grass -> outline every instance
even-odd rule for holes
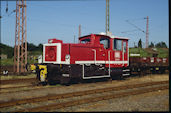
[[[21,76],[17,75],[10,75],[6,76],[2,75],[0,77],[1,80],[5,80],[16,79],[21,79],[30,78],[34,78],[35,77],[36,79],[36,74],[30,74],[26,76],[19,75]]]
[[[14,62],[12,58],[8,59],[2,59],[0,60],[1,64],[1,66],[4,66],[13,65]]]
[[[141,57],[152,57],[153,56],[151,52],[145,49],[141,48],[129,48],[129,54],[132,53],[136,54],[140,54]],[[169,49],[167,48],[157,48],[157,51],[156,52],[158,53],[158,57],[163,58],[168,57],[169,53]]]
[[[169,57],[169,50],[164,48],[157,48],[157,49],[159,53],[158,57],[162,57],[161,58],[165,57]]]
[[[31,64],[38,63],[38,60],[34,59],[30,60],[29,58],[28,60],[28,64]]]
[[[30,52],[29,50],[28,54],[28,62],[29,64],[38,63],[38,60],[34,58],[32,59],[29,58],[31,56],[36,56],[37,59],[37,56],[42,55],[42,52],[40,51],[32,51]],[[7,59],[0,59],[1,66],[7,66],[15,64],[14,63],[13,58],[9,58]]]
[[[31,50],[30,55],[42,55],[42,51],[32,51]]]
[[[141,48],[130,48],[129,50],[129,54],[132,53],[136,54],[140,54],[141,57],[151,57],[152,55],[153,54],[149,54],[146,50],[145,52],[145,49]]]
[[[10,66],[14,64],[13,58],[9,58],[7,59],[2,59],[0,60],[1,66]],[[33,59],[32,60],[28,59],[28,63],[31,64],[38,63],[38,61]]]

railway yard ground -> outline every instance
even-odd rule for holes
[[[83,83],[73,84],[69,86],[65,86],[57,84],[58,85],[51,85],[41,86],[35,84],[36,80],[34,74],[27,77],[9,77],[1,76],[0,99],[0,110],[1,112],[34,111],[52,111],[66,112],[70,111],[72,112],[77,111],[77,112],[81,111],[85,112],[96,111],[135,111],[133,112],[140,111],[162,111],[169,112],[169,74],[158,74],[138,77],[138,76],[126,78],[125,80],[111,80],[100,82],[87,83]],[[6,80],[8,79],[12,81],[14,78],[17,82],[11,82]],[[18,79],[24,79],[22,80],[17,80]]]

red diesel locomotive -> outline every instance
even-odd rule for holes
[[[129,69],[127,69],[127,68],[129,64],[129,57],[128,38],[113,36],[108,36],[104,34],[92,34],[90,35],[84,36],[79,38],[79,43],[75,44],[76,43],[64,43],[60,40],[54,39],[50,39],[48,40],[48,44],[44,44],[43,47],[43,64],[37,66],[37,77],[42,81],[60,81],[60,83],[67,83],[71,81],[78,81],[86,79],[101,78],[106,78],[104,77],[113,78],[117,76],[120,77],[128,75]]]
[[[128,38],[121,37],[110,35],[105,35],[105,33],[101,33],[103,34],[93,34],[85,36],[79,38],[79,43],[75,44],[76,43],[65,43],[64,44],[62,40],[53,39],[49,39],[47,44],[43,44],[43,63],[38,65],[36,69],[37,77],[41,82],[59,82],[62,84],[66,84],[71,82],[76,81],[76,82],[89,79],[114,78],[121,78],[124,76],[128,76],[131,74],[130,71],[139,71],[143,69],[144,65],[142,65],[142,67],[135,68],[137,67],[134,65],[129,66],[129,55]]]

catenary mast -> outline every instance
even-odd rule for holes
[[[16,21],[15,34],[15,38],[14,55],[14,72],[17,73],[21,73],[26,72],[27,56],[27,38],[26,21],[26,0],[16,0]]]

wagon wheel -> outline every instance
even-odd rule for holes
[[[141,77],[145,74],[144,73],[143,70],[139,68],[138,71],[138,76]]]

